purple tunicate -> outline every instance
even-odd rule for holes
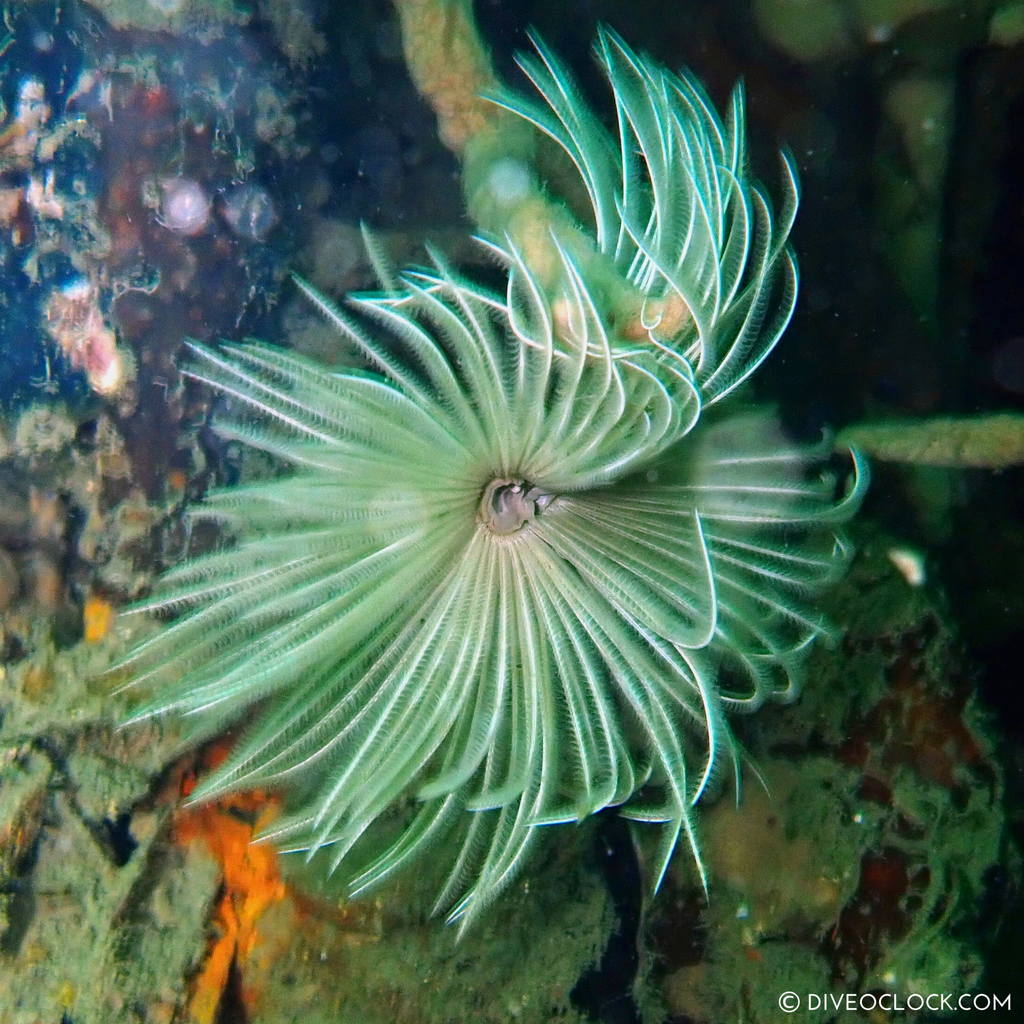
[[[234,233],[239,236],[254,241],[262,240],[277,223],[278,215],[274,205],[266,190],[254,184],[243,184],[230,189],[223,197],[222,215]]]
[[[189,236],[198,234],[204,230],[209,220],[210,200],[203,188],[194,179],[180,177],[162,179],[160,185],[162,194],[161,199],[159,221],[163,226],[172,231]]]

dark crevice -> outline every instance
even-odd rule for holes
[[[98,820],[87,814],[78,799],[78,788],[68,768],[66,748],[70,741],[67,736],[37,737],[33,740],[33,746],[48,759],[53,770],[50,787],[63,793],[69,809],[79,820],[96,843],[105,858],[118,867],[125,867],[139,844],[130,833],[131,811],[121,812],[116,818],[108,817]]]
[[[595,837],[599,853],[599,866],[613,903],[617,923],[598,964],[584,972],[571,992],[572,1004],[599,1024],[641,1024],[642,1018],[635,1001],[634,989],[640,964],[639,948],[643,901],[643,886],[640,866],[628,823],[615,814],[602,815]]]
[[[8,922],[7,928],[0,932],[0,954],[12,957],[17,956],[35,914],[36,898],[31,879],[38,857],[43,829],[39,829],[32,842],[13,866],[12,876],[0,880],[0,892],[7,897],[4,908],[6,918]]]
[[[236,962],[233,958],[230,966],[228,976],[215,1019],[215,1024],[249,1024],[249,1020],[242,995],[242,978]]]
[[[128,812],[122,812],[115,818],[106,817],[101,824],[106,831],[109,841],[109,847],[116,865],[121,868],[128,863],[138,846],[138,842],[131,833],[130,828],[132,821],[132,815]]]

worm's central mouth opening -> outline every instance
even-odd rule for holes
[[[496,478],[485,487],[482,493],[478,513],[478,519],[496,535],[508,535],[518,532],[546,508],[555,496],[524,480],[515,478]]]

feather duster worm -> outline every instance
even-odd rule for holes
[[[386,293],[353,298],[345,311],[299,281],[336,330],[361,349],[369,369],[337,372],[263,344],[193,346],[185,372],[226,397],[217,429],[293,464],[291,476],[217,491],[192,513],[224,521],[239,541],[168,572],[140,610],[172,611],[178,619],[130,653],[131,685],[147,685],[156,696],[135,717],[177,712],[211,734],[259,702],[259,709],[230,757],[195,792],[197,800],[234,789],[297,781],[301,799],[270,833],[288,849],[327,850],[334,868],[400,797],[419,801],[399,837],[350,880],[354,894],[374,885],[444,839],[453,861],[437,904],[465,924],[512,880],[542,826],[577,822],[607,807],[662,827],[657,883],[681,838],[701,864],[693,811],[718,766],[737,763],[726,713],[796,693],[804,650],[826,627],[811,601],[815,591],[841,574],[849,549],[835,527],[855,510],[867,480],[859,459],[844,494],[818,466],[826,453],[788,443],[765,412],[711,410],[747,379],[773,348],[791,313],[797,276],[786,240],[797,201],[789,162],[781,217],[747,176],[739,93],[723,124],[697,83],[658,68],[605,31],[598,45],[619,113],[615,139],[581,103],[566,72],[543,47],[523,63],[543,102],[497,98],[560,142],[580,171],[593,207],[595,250],[640,299],[633,316],[616,318],[589,280],[587,259],[551,238],[556,264],[541,277],[509,238],[486,243],[506,269],[506,287],[497,294],[462,278],[435,255],[432,269],[405,273]]]

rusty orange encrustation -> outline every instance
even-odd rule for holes
[[[83,634],[86,642],[92,644],[98,643],[108,635],[114,617],[113,605],[105,599],[95,595],[91,595],[86,599],[83,609]]]
[[[222,874],[221,893],[213,917],[215,933],[201,968],[193,982],[188,1004],[189,1019],[196,1024],[213,1024],[234,964],[242,980],[242,998],[248,1009],[252,1009],[258,994],[245,984],[245,965],[262,939],[259,928],[261,918],[268,908],[286,898],[286,887],[281,875],[277,851],[271,845],[254,843],[253,839],[279,812],[279,800],[263,792],[254,791],[231,795],[206,804],[181,809],[175,816],[173,832],[175,840],[181,844],[202,843],[219,866]],[[228,751],[225,744],[206,755],[206,762],[222,760]],[[187,796],[194,786],[194,777],[187,776],[182,782],[182,795]]]

